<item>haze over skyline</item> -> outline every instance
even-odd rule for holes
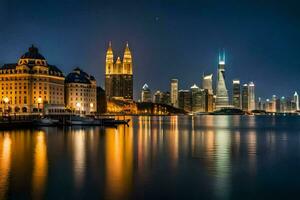
[[[170,89],[170,78],[179,78],[179,89],[187,89],[194,83],[200,86],[202,73],[214,73],[214,81],[216,76],[219,49],[224,48],[226,52],[226,80],[227,88],[231,91],[232,79],[239,78],[242,83],[255,82],[257,96],[269,97],[273,94],[291,96],[295,90],[299,91],[299,85],[300,61],[298,57],[299,52],[300,38],[299,14],[297,9],[300,5],[297,1],[274,2],[272,1],[244,3],[237,1],[225,2],[215,1],[153,1],[149,2],[131,1],[53,1],[47,0],[42,2],[34,0],[23,1],[13,0],[5,0],[0,2],[0,64],[17,62],[20,56],[27,51],[30,45],[35,44],[50,63],[56,65],[67,74],[75,67],[79,66],[96,77],[98,85],[104,86],[105,55],[108,45],[111,40],[115,56],[122,56],[127,40],[133,56],[134,84],[134,97],[138,98],[140,90],[146,82],[152,91],[159,89],[164,91]]]

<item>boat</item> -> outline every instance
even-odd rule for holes
[[[57,125],[59,122],[59,120],[51,119],[52,118],[42,117],[44,118],[37,119],[33,121],[34,126],[35,125],[42,126],[50,126]]]
[[[66,121],[68,125],[93,125],[95,124],[95,120],[91,118],[84,117],[78,116],[70,116],[70,119]]]

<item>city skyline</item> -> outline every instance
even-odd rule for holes
[[[29,45],[34,44],[66,73],[72,70],[75,66],[79,66],[89,73],[93,72],[100,86],[104,87],[104,77],[105,53],[108,41],[112,41],[117,53],[122,53],[124,42],[129,41],[134,57],[134,98],[138,99],[139,90],[144,83],[148,83],[152,90],[169,90],[169,80],[176,77],[180,82],[180,89],[187,89],[195,83],[200,86],[202,73],[213,73],[216,78],[217,57],[218,49],[225,48],[227,55],[226,71],[228,91],[231,91],[230,85],[231,80],[239,78],[243,84],[253,80],[257,86],[256,95],[266,98],[274,94],[281,96],[288,96],[295,91],[299,91],[297,75],[300,71],[297,56],[299,30],[297,20],[299,14],[293,9],[297,7],[298,2],[291,2],[282,4],[278,2],[270,4],[261,2],[254,4],[231,2],[220,4],[213,2],[190,1],[186,2],[174,1],[154,1],[150,3],[132,4],[128,5],[119,1],[112,2],[90,2],[78,1],[70,6],[67,2],[53,3],[49,1],[45,2],[49,9],[44,10],[37,1],[2,1],[0,8],[1,17],[0,21],[1,27],[0,47],[5,50],[0,57],[0,64],[14,62],[18,57]],[[171,33],[171,29],[176,29],[175,34]],[[155,79],[159,73],[161,80]],[[137,17],[143,13],[143,18]],[[71,23],[75,18],[76,24]]]

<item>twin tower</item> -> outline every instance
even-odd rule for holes
[[[132,60],[132,56],[127,42],[126,45],[124,52],[123,60],[121,61],[120,57],[119,56],[115,62],[114,58],[111,42],[109,42],[109,46],[106,53],[106,57],[105,78],[105,87],[106,95],[107,99],[113,99],[132,100],[133,98],[133,81]]]

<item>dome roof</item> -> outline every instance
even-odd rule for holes
[[[33,45],[29,48],[28,52],[27,52],[21,56],[21,59],[38,59],[45,60],[45,57],[40,54],[38,50],[38,48],[37,48]]]
[[[65,79],[65,83],[76,83],[91,84],[91,82],[88,75],[79,68],[75,68],[72,72],[67,75]]]

